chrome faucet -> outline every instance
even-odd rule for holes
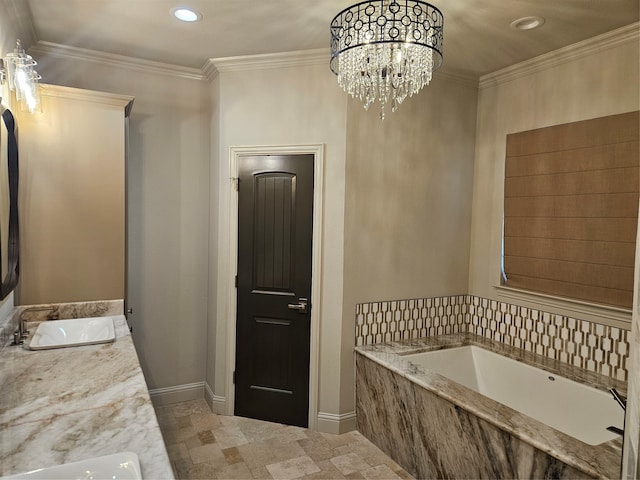
[[[626,411],[627,398],[622,395],[614,388],[610,388],[609,391],[615,400],[620,406],[622,409]],[[624,430],[614,426],[610,426],[605,429],[623,437],[624,437]]]
[[[622,395],[614,388],[610,388],[609,391],[615,400],[621,407],[622,409],[626,411],[627,398]]]
[[[30,307],[22,310],[18,319],[18,328],[14,331],[13,335],[14,339],[12,345],[22,345],[30,332],[26,327],[26,317],[28,313],[42,311],[55,311],[55,307],[51,306],[44,306],[40,307]],[[47,316],[47,320],[54,320],[58,318],[58,313],[52,313]]]

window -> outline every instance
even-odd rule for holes
[[[509,287],[579,300],[631,309],[633,297],[634,263],[640,177],[639,160],[640,137],[639,112],[621,114],[507,135],[505,174],[503,258],[503,284]]]

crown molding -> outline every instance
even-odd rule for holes
[[[481,76],[479,84],[480,89],[501,84],[576,60],[580,58],[613,48],[633,41],[637,42],[640,37],[640,21],[626,26],[547,53],[491,73]]]
[[[433,78],[442,78],[449,81],[452,81],[477,88],[479,83],[479,77],[476,75],[451,69],[444,67],[442,67],[433,73]]]
[[[212,58],[207,61],[203,67],[203,71],[208,79],[213,79],[218,73],[225,72],[259,70],[323,64],[328,66],[330,59],[330,50],[327,48],[267,54]],[[463,72],[442,68],[434,72],[434,77],[460,82],[474,87],[478,87],[478,77]]]
[[[211,59],[208,59],[203,65],[201,70],[203,75],[208,81],[212,81],[217,77],[219,73],[216,67],[211,61]]]
[[[40,83],[41,88],[40,92],[43,97],[49,97],[73,99],[89,102],[115,106],[125,108],[134,101],[135,97],[125,95],[96,91],[63,86]]]
[[[323,64],[329,65],[330,53],[329,49],[319,49],[296,51],[277,53],[215,58],[209,59],[205,64],[209,70],[213,67],[218,73],[222,72],[241,71],[272,69],[296,66],[301,66]]]
[[[130,69],[147,73],[156,74],[185,79],[202,81],[207,79],[203,72],[199,69],[140,59],[132,57],[108,53],[44,41],[39,41],[29,49],[30,53],[68,59],[87,61],[104,65]]]

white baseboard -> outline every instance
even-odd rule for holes
[[[167,387],[149,390],[150,397],[154,405],[158,406],[185,401],[201,399],[205,396],[205,382],[194,383],[181,385],[171,387]]]
[[[334,414],[322,412],[318,412],[317,419],[317,430],[321,432],[335,434],[340,434],[355,430],[356,428],[356,415],[354,411],[343,414]]]
[[[210,408],[211,408],[212,412],[221,415],[226,415],[226,397],[220,396],[215,395],[210,387],[208,383],[205,383],[204,388],[205,395],[205,399]]]
[[[227,408],[226,401],[226,397],[215,395],[209,385],[204,381],[195,383],[170,387],[155,389],[149,391],[153,403],[158,406],[185,401],[199,399],[204,397],[212,412],[221,415],[226,415]],[[343,414],[334,414],[322,412],[318,412],[316,429],[321,432],[336,434],[342,434],[356,429],[356,415],[354,411]]]

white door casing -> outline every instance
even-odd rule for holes
[[[237,179],[238,173],[238,157],[250,155],[281,155],[310,154],[314,155],[314,189],[313,212],[311,314],[309,393],[309,429],[316,429],[318,413],[319,360],[321,305],[322,253],[323,189],[324,144],[310,144],[306,145],[232,146],[229,150],[229,172],[230,176],[228,184],[229,224],[229,235],[227,253],[227,275],[228,295],[226,299],[226,330],[227,334],[225,379],[226,403],[226,414],[234,415],[235,393],[233,374],[235,366],[236,324],[236,300],[235,277],[237,273],[238,209]]]

